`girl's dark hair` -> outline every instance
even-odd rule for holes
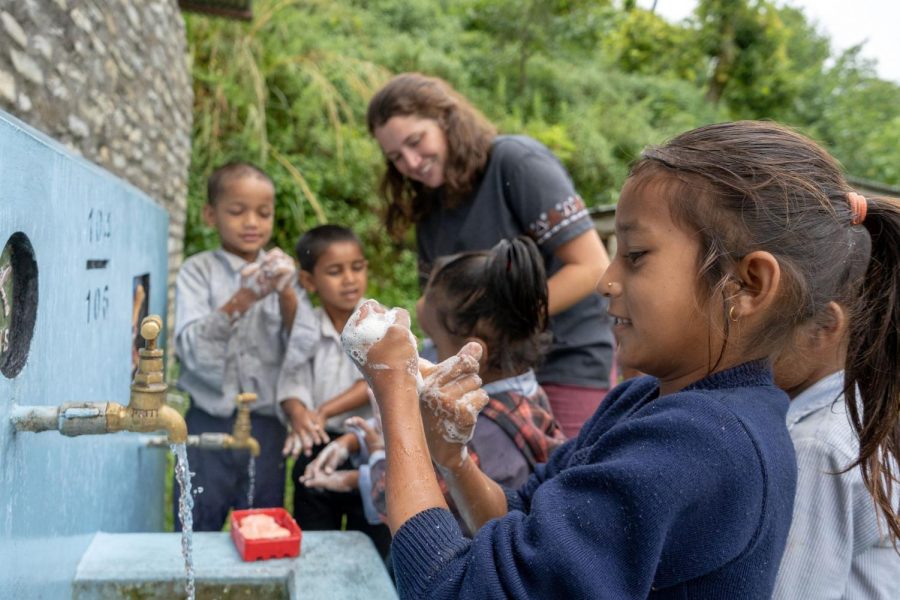
[[[472,190],[483,174],[497,130],[482,114],[444,80],[417,73],[404,73],[394,77],[373,96],[368,105],[367,121],[370,134],[396,116],[413,116],[435,120],[443,130],[447,141],[447,157],[444,176],[448,205],[452,207],[460,204]],[[408,179],[399,172],[390,160],[386,160],[386,169],[380,184],[380,193],[388,202],[385,221],[389,233],[396,241],[401,238],[411,224],[417,223],[428,215],[436,203],[437,190],[431,190],[419,182]]]
[[[745,121],[712,125],[684,133],[664,145],[646,150],[630,171],[635,185],[661,184],[674,219],[698,236],[701,247],[699,270],[701,285],[707,287],[712,302],[720,302],[723,316],[728,312],[727,287],[740,283],[734,273],[735,265],[748,253],[759,250],[770,252],[782,267],[779,304],[762,327],[751,335],[747,346],[770,356],[790,340],[798,326],[818,317],[832,299],[847,307],[850,315],[849,344],[845,372],[846,405],[860,442],[860,455],[852,467],[859,466],[866,485],[887,521],[894,544],[900,537],[900,518],[891,500],[900,461],[900,229],[900,201],[886,198],[868,198],[868,213],[862,224],[854,225],[848,194],[852,191],[836,161],[817,144],[792,130],[773,123]]]
[[[351,242],[357,244],[362,251],[362,244],[354,232],[348,228],[342,226],[326,224],[310,229],[301,236],[295,247],[296,256],[302,270],[312,273],[319,259],[332,244],[340,242]]]
[[[216,168],[207,180],[207,203],[213,206],[225,191],[225,187],[229,181],[241,177],[256,177],[265,181],[271,184],[274,191],[275,187],[274,180],[263,170],[251,163],[243,161],[234,161],[222,165]]]
[[[512,240],[503,240],[489,250],[462,253],[442,258],[435,263],[425,294],[425,302],[434,308],[441,325],[452,335],[462,338],[476,336],[485,340],[490,349],[487,366],[502,373],[518,374],[538,364],[549,346],[547,285],[543,259],[534,242],[529,238],[522,236]]]

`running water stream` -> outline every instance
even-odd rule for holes
[[[194,568],[192,552],[192,511],[194,503],[191,488],[191,475],[189,468],[185,443],[170,445],[176,457],[175,473],[181,492],[178,505],[179,518],[182,525],[182,554],[184,559],[186,576],[186,592],[188,600],[195,600],[195,587]]]
[[[248,465],[248,476],[249,482],[247,496],[248,508],[252,509],[254,506],[255,475],[255,466],[256,458],[251,454]]]

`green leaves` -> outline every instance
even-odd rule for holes
[[[364,125],[368,98],[394,73],[414,69],[446,78],[506,133],[528,133],[558,153],[589,206],[615,202],[631,161],[644,147],[701,124],[733,118],[771,118],[792,124],[825,143],[853,175],[900,185],[900,86],[876,79],[872,67],[852,51],[832,57],[828,39],[807,22],[801,11],[764,0],[701,0],[693,18],[673,24],[648,11],[603,0],[256,0],[253,22],[237,22],[191,14],[185,14],[194,81],[194,129],[189,191],[186,251],[188,255],[216,244],[216,234],[201,224],[206,178],[215,165],[237,158],[253,161],[271,174],[278,188],[274,243],[289,251],[303,230],[325,221],[351,225],[364,240],[371,265],[371,294],[386,302],[411,307],[418,294],[412,237],[400,249],[390,243],[382,228],[377,186],[385,161]]]

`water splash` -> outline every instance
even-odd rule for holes
[[[248,465],[248,477],[249,481],[247,499],[248,508],[253,508],[254,504],[255,479],[256,469],[256,458],[251,455]]]
[[[192,511],[194,504],[191,488],[191,474],[188,463],[186,444],[171,444],[172,450],[176,456],[175,475],[181,491],[179,502],[178,516],[182,526],[182,554],[185,562],[186,582],[186,592],[188,600],[195,600],[195,577],[192,550],[192,532],[193,524]]]

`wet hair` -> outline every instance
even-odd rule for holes
[[[447,157],[444,176],[448,207],[461,205],[483,174],[487,164],[493,140],[496,136],[496,128],[464,97],[443,80],[418,73],[404,73],[394,77],[373,96],[368,105],[367,120],[370,135],[396,116],[412,116],[436,120],[444,132],[447,142]],[[396,241],[402,237],[411,224],[419,223],[435,208],[438,192],[403,176],[391,161],[386,159],[386,169],[380,184],[380,193],[388,202],[384,221],[389,233]]]
[[[244,177],[255,177],[268,182],[274,190],[275,186],[274,182],[266,172],[251,163],[242,161],[234,161],[222,165],[216,168],[207,180],[207,204],[214,205],[225,192],[227,184],[236,179]]]
[[[518,374],[539,364],[549,346],[547,282],[543,259],[534,242],[529,237],[521,236],[512,240],[503,240],[489,250],[466,252],[442,258],[435,263],[425,294],[425,302],[434,308],[438,319],[446,331],[460,339],[475,336],[484,340],[490,348],[487,366],[500,372]]]
[[[892,490],[899,483],[897,469],[900,462],[900,234],[900,201],[888,198],[867,198],[868,213],[862,224],[854,224],[848,194],[852,191],[838,163],[815,142],[785,127],[769,122],[744,121],[706,126],[684,133],[662,146],[647,149],[631,169],[630,177],[634,185],[660,184],[674,220],[698,238],[700,244],[699,287],[707,290],[711,308],[720,302],[727,341],[729,291],[741,286],[734,268],[743,257],[754,251],[767,251],[778,260],[782,273],[776,305],[758,330],[750,333],[745,346],[770,357],[789,341],[799,326],[820,319],[832,299],[847,307],[850,318],[848,353],[845,368],[845,396],[850,419],[860,439],[860,455],[850,468],[860,467],[866,485],[887,522],[895,547],[900,536],[900,518],[891,503]]]
[[[342,226],[326,224],[310,229],[301,236],[295,247],[295,252],[301,269],[311,273],[320,258],[332,244],[343,242],[353,242],[362,250],[362,243],[352,230]]]

